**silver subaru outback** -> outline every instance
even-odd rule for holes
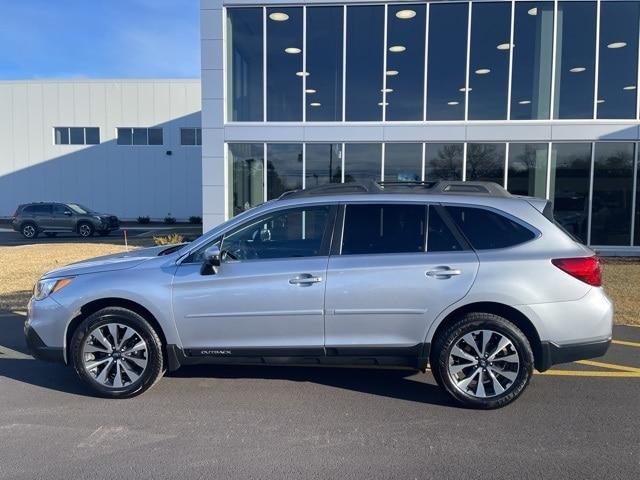
[[[485,409],[501,407],[521,396],[535,369],[543,372],[555,364],[604,355],[611,341],[613,306],[601,287],[600,265],[593,252],[573,239],[554,222],[551,203],[537,198],[512,196],[496,184],[479,182],[440,182],[433,185],[384,183],[331,185],[292,192],[236,216],[191,243],[172,247],[157,247],[85,261],[49,272],[38,281],[28,308],[25,335],[34,357],[69,364],[96,394],[113,398],[133,397],[147,390],[166,372],[184,365],[237,363],[374,366],[400,366],[418,370],[430,369],[437,383],[460,405]]]

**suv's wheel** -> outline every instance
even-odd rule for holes
[[[38,235],[38,231],[37,227],[34,223],[30,222],[25,222],[21,227],[21,232],[24,237],[28,239],[32,239],[37,237]]]
[[[141,394],[155,384],[163,374],[163,358],[160,338],[153,328],[143,317],[128,309],[117,307],[107,307],[91,315],[83,321],[74,333],[71,343],[71,356],[74,367],[78,375],[93,391],[102,396],[112,398],[126,398]]]
[[[83,237],[88,237],[92,236],[94,232],[94,228],[92,224],[88,222],[83,222],[79,223],[77,228],[78,232],[79,235]]]
[[[437,382],[452,397],[462,405],[475,408],[488,409],[503,407],[516,399],[524,390],[528,384],[533,371],[534,359],[530,344],[521,330],[505,318],[490,313],[468,313],[450,326],[436,338],[431,359],[431,366]]]

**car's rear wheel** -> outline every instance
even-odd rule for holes
[[[78,234],[82,237],[88,237],[92,236],[94,232],[94,228],[90,223],[86,222],[82,222],[77,226]]]
[[[451,397],[463,406],[484,409],[500,408],[510,403],[520,396],[528,384],[533,373],[534,359],[531,347],[525,335],[515,324],[504,318],[494,314],[477,312],[467,314],[448,327],[435,339],[431,364],[435,378],[440,386],[444,388]]]
[[[71,355],[74,367],[80,378],[98,395],[110,398],[127,398],[141,394],[152,386],[161,378],[163,371],[163,361],[161,341],[156,331],[143,317],[128,309],[117,307],[107,307],[86,318],[75,331],[71,343]]]
[[[31,239],[38,237],[38,231],[37,227],[34,223],[28,222],[29,223],[24,223],[21,228],[21,232],[24,238]]]

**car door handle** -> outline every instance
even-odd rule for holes
[[[442,266],[426,272],[426,275],[430,277],[441,278],[449,278],[452,276],[462,275],[462,271],[459,269],[453,269],[447,266]]]
[[[303,286],[321,282],[323,278],[307,274],[302,274],[289,280],[289,283],[293,285],[299,285]]]

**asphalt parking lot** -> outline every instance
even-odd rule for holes
[[[33,360],[26,353],[22,336],[23,316],[0,312],[0,478],[305,478],[474,478],[631,479],[640,476],[640,327],[615,327],[615,341],[606,357],[587,362],[558,366],[548,374],[536,375],[527,391],[517,402],[501,410],[484,412],[455,408],[435,384],[431,375],[395,370],[279,367],[186,367],[168,376],[143,396],[128,400],[107,400],[91,397],[68,367]]]

